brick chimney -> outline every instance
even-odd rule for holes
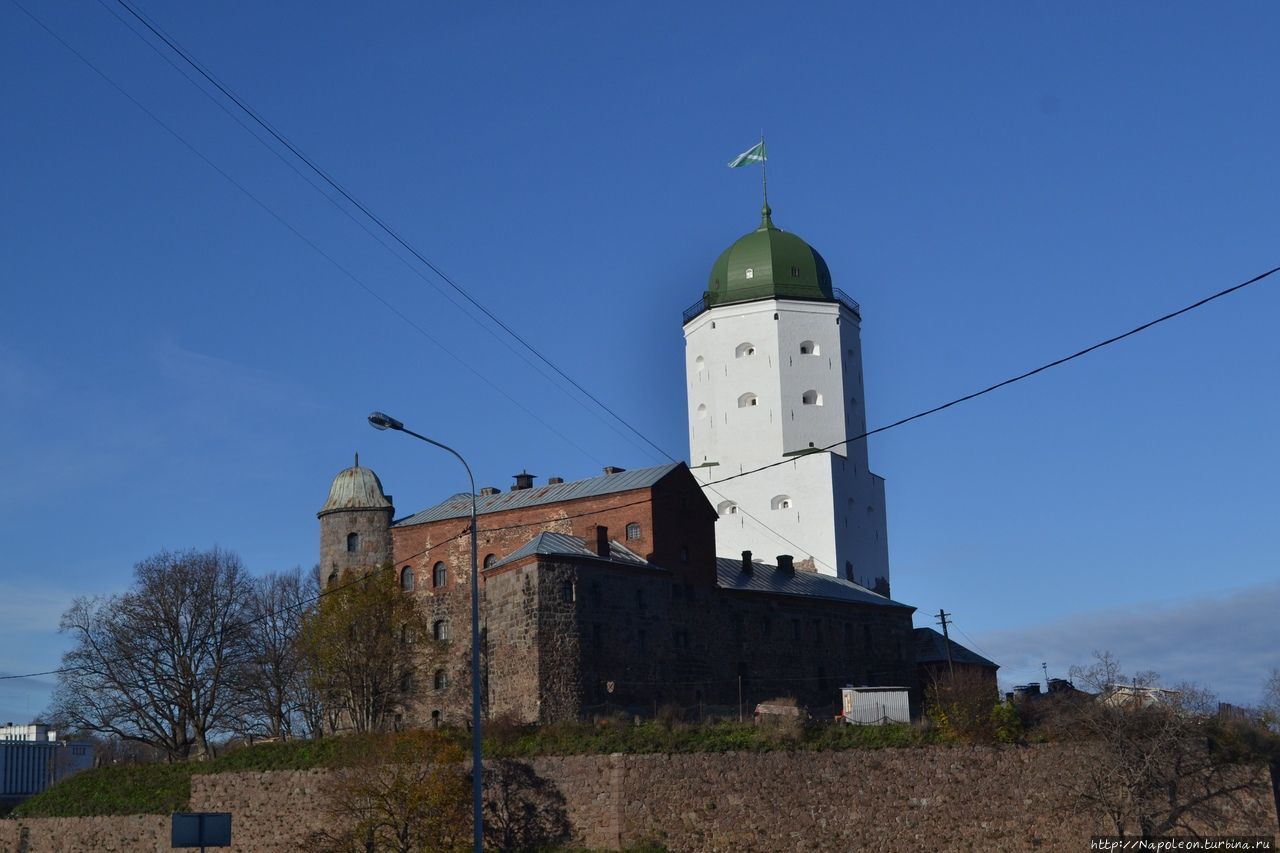
[[[595,529],[596,533],[595,550],[596,555],[603,558],[608,558],[610,555],[610,549],[608,531],[608,527],[603,525],[597,525]]]
[[[553,476],[548,478],[547,485],[556,485],[565,483],[563,477]]]
[[[626,469],[620,467],[612,466],[605,466],[603,469],[604,474],[609,475],[621,473],[625,471]]]
[[[512,490],[525,490],[533,488],[534,475],[529,474],[527,470],[513,476],[515,481]]]
[[[777,555],[777,567],[780,572],[788,574],[794,574],[795,570],[792,555]]]
[[[741,571],[745,574],[751,574],[753,569],[752,560],[752,552],[749,550],[743,550],[741,556],[742,556]]]

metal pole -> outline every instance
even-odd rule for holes
[[[478,576],[478,532],[475,479],[467,461],[453,448],[408,429],[402,423],[378,411],[368,416],[370,424],[379,429],[396,429],[448,452],[461,462],[469,478],[471,498],[470,536],[471,540],[471,658],[472,716],[472,761],[473,853],[483,853],[483,811],[482,806],[483,776],[481,718],[481,707]]]
[[[948,617],[952,615],[947,613],[942,609],[939,610],[938,619],[943,629],[944,639],[944,644],[946,651],[950,677],[954,683],[954,667],[952,657],[952,651],[949,639],[948,624]]]

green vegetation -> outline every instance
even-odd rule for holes
[[[72,777],[17,806],[12,813],[16,817],[79,816],[99,816],[145,814],[165,814],[186,809],[190,794],[191,764],[154,764],[105,767],[89,770]]]

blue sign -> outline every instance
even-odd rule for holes
[[[171,848],[186,848],[223,847],[231,845],[231,829],[232,815],[228,813],[174,813],[172,817]]]

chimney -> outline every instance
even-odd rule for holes
[[[556,485],[565,483],[563,477],[554,476],[548,478],[548,485]]]
[[[788,574],[794,574],[793,555],[777,555],[777,567],[779,571]]]
[[[525,470],[518,474],[513,475],[515,483],[511,490],[525,490],[533,488],[534,475],[530,474]]]
[[[603,469],[604,474],[609,475],[621,473],[625,471],[626,469],[620,467],[612,466],[605,466]]]
[[[597,555],[603,558],[608,558],[610,555],[610,549],[608,531],[608,527],[603,525],[597,525],[595,529],[596,535],[595,551]]]
[[[495,487],[482,487],[479,491],[479,496],[491,496],[499,494],[501,490]]]
[[[751,574],[753,569],[752,562],[752,553],[749,549],[742,551],[742,558],[741,571],[745,574]]]

